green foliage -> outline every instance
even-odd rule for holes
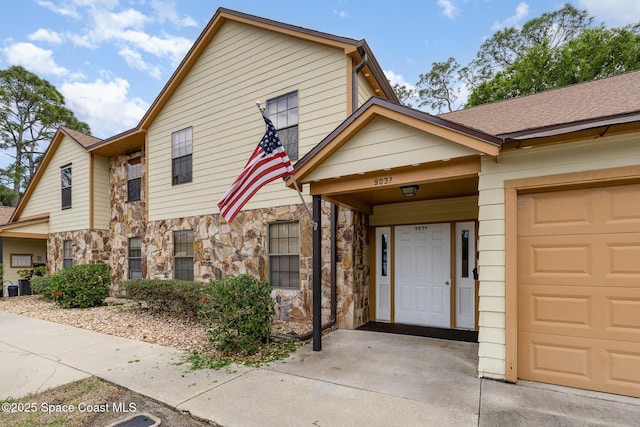
[[[29,269],[20,269],[16,272],[19,277],[25,279],[23,278],[28,278],[32,275],[32,271]]]
[[[85,308],[102,305],[105,299],[109,294],[109,286],[111,281],[110,272],[110,266],[107,264],[85,264],[71,266],[63,269],[51,276],[51,292],[54,292],[53,298],[59,305],[65,308]]]
[[[267,342],[271,333],[271,326],[274,313],[274,302],[271,296],[271,286],[266,282],[262,282],[250,275],[244,274],[237,276],[226,276],[209,283],[205,288],[205,293],[202,298],[200,311],[204,325],[210,328],[208,332],[210,340],[214,347],[225,354],[234,353],[249,355],[257,353],[262,343]]]
[[[446,106],[446,111],[450,112],[455,110],[455,102],[460,89],[455,87],[458,82],[458,78],[461,68],[459,63],[451,56],[446,62],[433,62],[431,71],[421,75],[416,87],[419,96],[422,100],[419,105],[429,107],[440,112]]]
[[[401,84],[395,83],[392,88],[401,104],[406,106],[410,106],[412,101],[416,96],[416,92],[407,85],[405,84]]]
[[[175,280],[164,280],[132,279],[125,281],[124,285],[126,292],[127,298],[141,302],[144,301],[153,312],[193,318],[197,319],[200,300],[202,296],[204,283],[198,282]]]
[[[55,300],[55,291],[52,285],[52,276],[33,276],[30,280],[31,288],[34,293],[42,295],[46,299],[51,300]]]
[[[20,66],[12,66],[0,72],[0,149],[9,150],[14,162],[7,168],[0,171],[2,178],[12,183],[15,199],[33,176],[42,156],[41,145],[49,144],[59,126],[64,126],[90,135],[90,127],[76,118],[72,111],[66,107],[64,98],[52,84]]]
[[[263,343],[259,345],[257,351],[252,355],[248,357],[243,354],[239,354],[221,355],[217,352],[201,353],[194,351],[187,353],[182,362],[190,364],[190,370],[209,369],[216,369],[227,368],[234,363],[249,366],[262,366],[276,360],[284,359],[303,344],[295,338],[290,340],[274,340],[267,343]]]

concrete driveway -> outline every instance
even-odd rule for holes
[[[523,382],[516,385],[477,379],[477,344],[363,331],[338,330],[323,338],[323,351],[313,352],[310,345],[305,346],[288,359],[262,368],[236,367],[230,370],[185,372],[185,367],[175,365],[182,353],[169,348],[107,335],[0,311],[0,365],[3,369],[0,385],[0,401],[11,395],[19,401],[21,396],[88,376],[94,375],[223,426],[433,426],[560,425],[576,426],[597,425],[637,425],[640,418],[640,399]]]

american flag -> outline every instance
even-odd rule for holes
[[[276,130],[269,118],[263,115],[267,128],[266,132],[242,171],[217,204],[223,217],[230,223],[242,208],[261,187],[278,178],[293,175],[294,169],[281,143]]]

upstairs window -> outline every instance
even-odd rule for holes
[[[73,265],[73,252],[72,241],[70,240],[64,240],[63,243],[63,268],[69,267]]]
[[[298,96],[297,91],[268,100],[267,101],[267,113],[277,130],[282,144],[285,149],[290,160],[298,160]]]
[[[141,169],[142,165],[140,156],[129,160],[127,164],[127,199],[129,202],[134,201],[139,201],[141,197]]]
[[[172,185],[177,185],[190,182],[192,181],[192,128],[187,128],[176,132],[172,133]]]
[[[298,222],[282,222],[269,224],[269,250],[270,284],[274,287],[290,288],[299,289],[300,285],[300,268],[299,253],[300,251],[299,226]]]
[[[66,166],[61,169],[61,209],[68,209],[72,207],[72,173],[71,166]]]
[[[194,240],[194,232],[189,230],[187,231],[174,231],[174,279],[181,280],[193,281],[194,275],[194,264],[193,260],[194,256],[193,246]]]
[[[128,275],[129,279],[137,279],[142,278],[142,256],[141,239],[137,238],[128,238]]]

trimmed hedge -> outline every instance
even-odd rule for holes
[[[110,269],[110,265],[106,264],[83,264],[68,267],[63,269],[51,276],[51,290],[54,294],[53,299],[61,306],[65,308],[85,308],[103,305],[105,300],[109,295],[109,287],[111,282]]]
[[[199,304],[202,295],[204,283],[200,282],[173,280],[151,279],[131,279],[124,282],[127,298],[141,302],[144,301],[152,312],[169,314],[197,319]]]
[[[111,281],[109,264],[82,264],[65,268],[50,276],[33,276],[30,280],[32,290],[46,299],[54,301],[59,305],[65,308],[85,308],[103,305],[105,300],[109,295],[109,289]]]
[[[55,300],[55,291],[52,287],[52,276],[33,276],[30,280],[32,291],[36,294],[42,295],[45,299],[50,300]]]
[[[217,349],[225,353],[237,353],[249,355],[255,354],[260,349],[260,344],[268,341],[271,333],[271,326],[274,313],[274,302],[271,296],[271,286],[266,282],[262,282],[253,276],[246,274],[235,276],[226,276],[209,283],[205,288],[205,294],[202,298],[200,311],[203,323],[210,328],[208,332],[210,341]]]

